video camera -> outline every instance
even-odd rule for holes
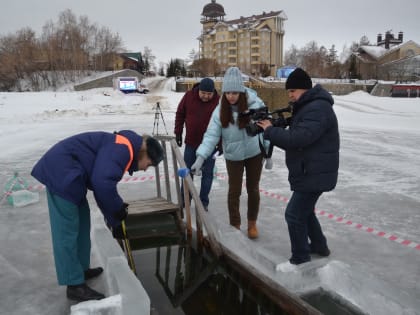
[[[283,113],[287,112],[290,113],[292,112],[292,107],[290,104],[285,108],[277,109],[269,113],[268,107],[263,107],[256,109],[251,109],[245,112],[239,113],[239,117],[243,117],[250,116],[250,120],[249,124],[245,127],[246,131],[249,136],[254,136],[264,131],[263,129],[256,124],[258,121],[265,120],[270,120],[273,126],[278,127],[284,128],[288,126],[288,120],[284,117]]]

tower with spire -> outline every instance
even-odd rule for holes
[[[202,16],[201,23],[203,24],[203,28],[206,29],[213,27],[217,22],[222,21],[224,20],[224,16],[226,15],[224,11],[224,7],[220,4],[216,3],[216,0],[211,0],[211,3],[205,5],[201,14]]]

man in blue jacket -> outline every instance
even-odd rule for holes
[[[131,175],[137,170],[145,170],[150,166],[157,166],[164,157],[163,149],[157,140],[148,136],[141,136],[130,130],[124,130],[117,133],[97,132],[88,132],[75,135],[60,141],[48,150],[35,165],[32,171],[32,175],[46,186],[46,190],[49,210],[55,265],[59,285],[67,285],[67,298],[78,301],[97,300],[104,298],[103,294],[92,289],[86,285],[86,280],[99,276],[103,271],[102,267],[90,268],[90,253],[91,249],[90,232],[90,210],[86,195],[88,190],[92,190],[98,206],[116,238],[121,232],[121,222],[126,218],[128,204],[124,203],[117,190],[117,185],[126,171]]]
[[[330,251],[318,220],[315,215],[315,204],[323,192],[334,190],[337,182],[339,162],[339,149],[340,143],[337,118],[332,107],[334,102],[332,96],[319,85],[312,87],[312,80],[304,70],[297,68],[289,76],[286,82],[286,87],[293,111],[288,129],[277,127],[273,127],[270,121],[264,120],[257,124],[264,129],[264,138],[269,140],[275,145],[285,150],[286,162],[289,172],[289,183],[293,193],[287,206],[285,216],[288,227],[291,244],[292,256],[289,261],[293,264],[301,264],[311,260],[310,253],[326,256],[330,256]]]

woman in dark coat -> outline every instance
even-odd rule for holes
[[[332,96],[318,84],[312,88],[312,81],[304,70],[297,68],[289,76],[286,82],[286,86],[293,111],[289,124],[289,128],[273,127],[270,121],[265,120],[258,123],[264,130],[264,138],[269,140],[275,145],[285,150],[286,162],[289,172],[289,182],[293,194],[287,206],[285,216],[288,227],[292,251],[292,256],[289,261],[293,264],[300,264],[311,260],[310,253],[314,253],[323,256],[329,256],[330,251],[318,220],[315,215],[315,204],[323,192],[334,190],[337,182],[339,162],[339,148],[340,144],[337,118],[332,107],[334,102]]]

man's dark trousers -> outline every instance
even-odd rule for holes
[[[291,262],[297,264],[303,263],[311,260],[310,253],[312,249],[323,249],[327,247],[327,242],[315,213],[315,204],[323,192],[300,192],[294,191],[286,209],[285,218],[288,225],[292,253]],[[310,247],[308,241],[308,236],[311,241],[311,249]]]

